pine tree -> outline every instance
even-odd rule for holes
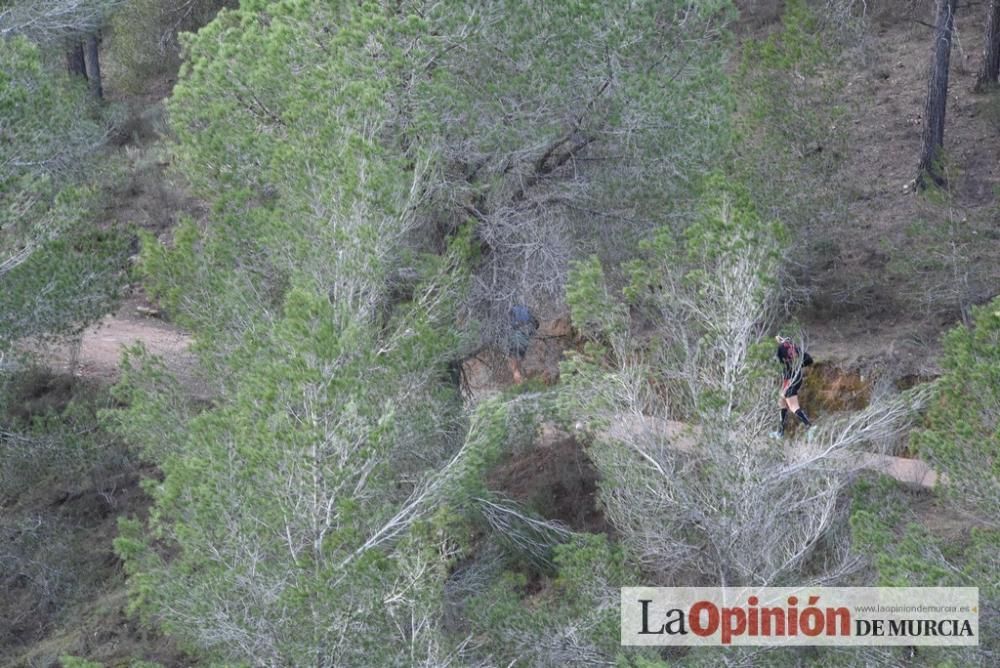
[[[214,407],[202,413],[156,389],[156,376],[137,367],[120,390],[131,408],[119,417],[122,432],[161,464],[165,480],[154,488],[156,508],[148,535],[139,524],[125,523],[117,547],[126,559],[135,603],[172,633],[220,660],[285,665],[438,665],[451,650],[440,630],[440,598],[453,543],[443,526],[450,486],[475,442],[446,368],[462,338],[455,326],[457,304],[467,277],[470,237],[460,233],[441,255],[429,256],[407,246],[418,174],[381,144],[399,60],[389,39],[413,20],[361,6],[245,2],[239,11],[223,13],[189,44],[190,62],[170,104],[180,141],[178,157],[198,191],[215,205],[211,226],[184,225],[170,250],[147,238],[143,264],[152,290],[199,338],[205,374],[213,379]],[[403,286],[392,281],[399,266],[413,268]],[[169,559],[157,549],[160,540],[175,554]]]
[[[665,199],[692,191],[692,178],[717,159],[712,149],[726,140],[726,108],[720,99],[722,51],[713,47],[721,6],[665,3],[343,3],[244,1],[187,39],[185,64],[168,108],[177,139],[176,164],[213,209],[208,224],[184,223],[168,248],[147,237],[141,265],[150,292],[196,337],[213,406],[201,411],[154,371],[137,364],[122,387],[121,431],[159,464],[165,479],[152,487],[156,502],[150,526],[126,522],[117,549],[125,557],[135,604],[187,642],[221,660],[290,665],[437,665],[463,644],[441,631],[442,598],[448,566],[462,540],[451,521],[469,511],[470,493],[503,433],[502,409],[466,418],[447,369],[478,337],[477,320],[490,321],[490,309],[544,277],[543,291],[560,292],[573,217],[612,220],[621,232],[663,221]],[[529,246],[557,261],[539,264],[526,284],[506,280],[535,256]],[[482,309],[482,286],[494,267],[506,273]],[[597,243],[609,230],[594,223],[580,237]]]
[[[38,47],[17,36],[3,40],[0,62],[0,219],[0,350],[10,352],[12,343],[23,338],[66,333],[77,329],[107,311],[121,280],[125,248],[124,239],[115,232],[88,229],[94,192],[79,180],[105,139],[106,127],[79,112],[89,106],[85,89],[62,73],[45,69]]]
[[[942,162],[944,158],[943,153],[950,57],[954,23],[954,16],[957,5],[957,0],[939,0],[937,4],[935,24],[933,28],[933,42],[934,46],[928,80],[928,92],[925,104],[921,154],[919,159],[917,181],[919,186],[923,188],[931,184],[942,185],[945,180]]]
[[[1000,76],[1000,3],[995,0],[990,0],[984,33],[983,63],[977,76],[976,91],[984,91],[996,85]]]
[[[933,463],[936,469],[947,474],[948,480],[944,487],[948,495],[963,508],[994,529],[999,529],[995,510],[1000,502],[1000,460],[995,456],[1000,446],[1000,298],[973,309],[971,327],[958,326],[944,337],[944,374],[936,383],[936,399],[928,411],[926,428],[917,433],[914,439],[922,457]]]

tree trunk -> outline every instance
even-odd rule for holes
[[[925,107],[921,157],[918,169],[917,184],[922,188],[928,185],[927,178],[939,186],[945,182],[940,162],[942,155],[948,85],[950,55],[953,33],[954,14],[957,0],[938,0],[934,36],[935,47],[930,70],[927,99]]]
[[[85,64],[85,60],[83,44],[80,40],[74,40],[67,46],[66,53],[66,62],[68,73],[72,76],[78,76],[83,78],[87,78],[87,74]]]
[[[99,56],[99,40],[96,34],[87,36],[85,43],[86,57],[86,67],[87,77],[90,84],[90,88],[95,97],[99,99],[103,97],[103,92]]]
[[[991,0],[986,25],[984,50],[983,55],[983,63],[977,78],[975,90],[979,92],[997,84],[1000,73],[1000,0]]]

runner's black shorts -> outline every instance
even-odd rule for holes
[[[790,397],[797,396],[802,384],[802,379],[801,376],[793,381],[788,379],[784,380],[782,385],[783,391],[782,396],[787,398]]]
[[[515,329],[511,334],[508,343],[508,355],[524,360],[529,347],[532,334],[523,330]]]

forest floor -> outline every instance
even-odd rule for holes
[[[870,27],[863,47],[862,67],[845,75],[841,99],[848,112],[847,154],[832,186],[842,189],[848,210],[848,224],[806,240],[816,261],[807,268],[811,300],[799,315],[808,331],[814,357],[847,367],[883,371],[895,377],[936,375],[941,331],[962,322],[970,307],[994,297],[1000,285],[1000,229],[994,224],[998,215],[997,194],[1000,183],[1000,96],[995,92],[980,94],[972,92],[980,64],[986,4],[963,6],[956,16],[957,37],[953,48],[945,134],[948,187],[942,191],[917,195],[913,186],[920,147],[932,41],[931,30],[919,21],[932,22],[934,3],[930,0],[870,3]]]

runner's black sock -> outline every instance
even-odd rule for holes
[[[796,412],[796,416],[801,420],[801,422],[807,426],[811,426],[811,424],[805,413],[803,409],[799,408]]]
[[[780,423],[778,431],[779,435],[784,433],[786,420],[788,412],[788,408],[781,408],[780,411]]]

